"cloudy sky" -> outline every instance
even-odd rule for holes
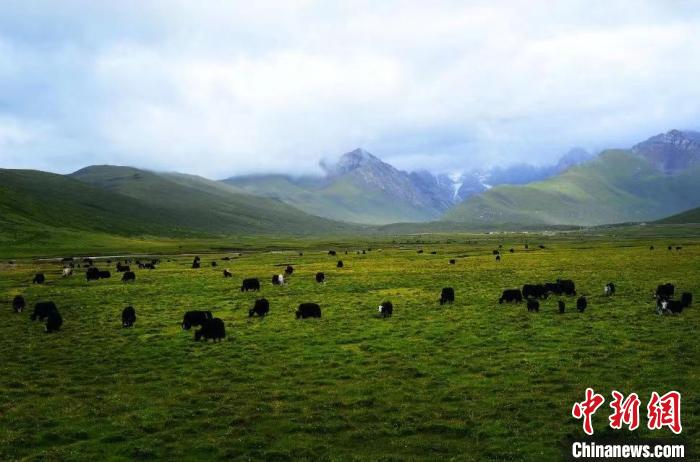
[[[700,129],[700,11],[695,1],[533,1],[327,1],[101,0],[69,1],[3,0],[0,4],[0,167],[68,172],[90,164],[108,163],[195,173],[217,179],[236,174],[270,172],[307,173],[317,171],[318,162],[361,146],[401,168],[450,172],[489,165],[522,162],[548,164],[574,145],[594,150],[625,146],[671,128]]]

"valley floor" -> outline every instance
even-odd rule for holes
[[[202,269],[190,269],[192,256],[162,256],[157,270],[137,270],[135,283],[123,284],[111,265],[99,260],[97,267],[111,269],[113,278],[87,283],[82,272],[62,279],[60,262],[37,260],[28,256],[62,256],[45,248],[33,252],[29,243],[17,253],[5,247],[2,254],[17,261],[0,263],[0,460],[518,460],[562,460],[572,439],[588,440],[570,410],[590,386],[608,401],[594,417],[595,436],[615,440],[662,438],[685,442],[690,450],[700,450],[700,341],[697,334],[700,317],[698,303],[677,316],[656,316],[652,290],[666,281],[700,298],[700,237],[694,228],[677,227],[654,233],[652,228],[557,234],[457,234],[351,239],[255,240],[208,242],[126,244],[61,248],[85,254],[122,252],[174,254],[202,252]],[[683,433],[676,438],[667,430],[614,431],[606,425],[611,390],[639,394],[642,400],[642,428],[646,423],[646,402],[651,392],[681,391]],[[559,278],[572,278],[590,303],[585,313],[576,313],[574,297],[564,297],[566,314],[557,313],[557,296],[544,301],[540,313],[528,313],[524,305],[498,305],[501,290]],[[226,323],[228,337],[221,343],[198,343],[179,326],[186,310],[211,310]],[[44,334],[42,324],[28,320],[35,301],[54,300],[65,321],[59,334]],[[296,320],[293,313],[300,302],[319,302],[324,313],[321,320]],[[248,318],[248,310],[261,295],[270,300],[271,312],[265,319]],[[120,312],[126,305],[134,305],[138,317],[134,329],[120,328]],[[296,270],[284,287],[271,286],[270,279],[290,263]],[[263,284],[260,293],[241,293],[241,279],[258,276]],[[440,307],[438,301],[441,287],[455,287],[456,303]],[[24,294],[31,308],[15,315],[9,305],[16,294]],[[394,317],[378,319],[377,306],[386,299],[394,303]],[[618,294],[604,298],[603,285],[613,280]],[[44,285],[31,284],[34,273],[42,271],[48,279]],[[503,260],[496,262],[491,251],[503,244]],[[328,283],[316,284],[313,274],[323,270]],[[229,268],[235,276],[223,279],[222,269]],[[329,247],[339,252],[336,258],[326,254]],[[343,259],[345,268],[336,268],[336,259]]]

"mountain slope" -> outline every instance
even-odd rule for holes
[[[302,234],[345,230],[348,225],[306,214],[288,205],[276,200],[252,196],[232,186],[196,176],[176,173],[156,173],[128,167],[104,166],[92,166],[79,170],[69,176],[74,179],[109,192],[129,197],[150,208],[155,208],[176,221],[179,226],[203,232],[224,234],[257,233]]]
[[[700,204],[700,167],[689,168],[673,176],[664,175],[642,157],[627,151],[606,151],[595,160],[570,169],[560,175],[544,181],[521,186],[499,186],[461,203],[446,213],[442,219],[482,225],[512,223],[535,224],[591,225],[632,221],[654,220]]]
[[[424,221],[437,218],[450,204],[445,202],[435,188],[445,188],[436,181],[427,180],[420,174],[410,175],[383,162],[368,152],[358,149],[342,156],[336,165],[323,165],[326,171],[326,177],[320,178],[305,177],[295,178],[282,175],[266,175],[230,178],[222,181],[248,193],[264,197],[275,198],[309,213],[334,219],[367,224],[386,224],[390,223]]]
[[[700,207],[699,207],[662,219],[657,221],[656,223],[663,224],[700,224]]]
[[[186,231],[179,228],[176,220],[154,207],[148,207],[136,200],[99,189],[62,175],[30,170],[12,170],[0,169],[0,223],[4,234],[21,233],[28,229],[44,229],[61,228],[85,230],[115,234],[145,234],[178,235]]]

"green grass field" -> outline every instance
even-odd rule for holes
[[[645,407],[651,391],[679,390],[683,396],[683,434],[675,439],[697,450],[700,439],[700,308],[694,306],[677,316],[656,316],[651,293],[658,283],[669,282],[700,297],[700,240],[695,229],[685,234],[675,229],[673,240],[607,230],[590,234],[568,233],[552,236],[516,234],[377,238],[377,242],[325,241],[227,242],[228,247],[248,249],[227,263],[220,259],[231,252],[202,253],[203,268],[190,270],[191,256],[167,257],[156,271],[138,270],[136,283],[126,285],[116,278],[87,283],[82,273],[63,280],[59,263],[22,258],[12,265],[2,260],[0,272],[0,460],[486,460],[562,460],[571,439],[588,440],[570,412],[589,386],[606,397],[606,403],[593,418],[596,436],[616,439],[670,438],[671,431],[614,431],[606,427],[611,390],[640,394],[642,427],[646,425]],[[579,293],[589,296],[589,310],[577,314],[574,298],[566,298],[567,314],[557,314],[555,297],[545,301],[539,314],[530,314],[523,305],[497,305],[502,289],[559,278],[575,279]],[[207,308],[226,322],[228,338],[220,343],[195,343],[193,333],[179,328],[184,311]],[[44,334],[42,324],[29,322],[30,310],[14,315],[9,304],[15,294],[23,294],[31,305],[40,300],[55,300],[65,321],[59,334]],[[307,301],[320,303],[323,319],[298,321],[293,317],[297,304]],[[248,318],[247,311],[259,295],[271,300],[271,313],[266,319]],[[273,287],[269,281],[288,262],[297,269],[285,287]],[[139,317],[133,330],[120,328],[120,311],[131,303]],[[238,291],[243,277],[259,277],[264,286],[259,294]],[[442,307],[436,303],[442,286],[455,287],[457,303]],[[388,298],[395,305],[392,319],[377,319],[377,305]],[[496,263],[491,252],[499,243],[517,250]],[[149,247],[154,251],[203,250],[204,245],[178,248],[173,244]],[[604,283],[615,281],[619,292],[611,299],[601,296]],[[338,270],[327,248],[335,248],[346,267]],[[37,270],[47,275],[46,285],[30,284]],[[316,271],[326,272],[326,285],[313,282]],[[223,279],[222,268],[230,268],[235,277]],[[666,251],[667,244],[684,246],[681,251]],[[363,256],[354,252],[371,245],[374,249]],[[24,246],[20,256],[31,254]],[[533,249],[542,242],[546,250]]]

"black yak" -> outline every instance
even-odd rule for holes
[[[100,272],[98,268],[90,266],[86,271],[86,280],[88,281],[95,280],[99,280],[100,278]]]
[[[182,329],[189,330],[193,326],[197,326],[202,325],[205,321],[213,319],[212,311],[200,311],[189,311],[185,313],[182,324]]]
[[[499,304],[506,302],[510,303],[514,302],[515,303],[521,303],[523,299],[522,293],[521,293],[520,289],[507,289],[502,292],[501,298],[500,296],[499,300]]]
[[[259,291],[260,289],[260,283],[258,279],[256,278],[247,278],[242,281],[241,292],[254,291]]]
[[[12,304],[13,310],[17,313],[21,313],[25,307],[26,305],[25,299],[20,295],[16,295],[13,300]]]
[[[446,287],[441,290],[441,294],[439,302],[441,306],[447,303],[452,303],[456,300],[455,299],[454,289],[450,287]]]
[[[200,329],[195,332],[195,341],[199,341],[203,339],[205,341],[210,339],[214,341],[214,342],[219,341],[226,337],[224,322],[219,318],[214,318],[205,321],[202,325]]]
[[[654,296],[658,299],[668,299],[672,298],[675,292],[675,286],[670,283],[658,285]]]
[[[390,301],[386,301],[384,302],[383,302],[379,305],[378,310],[380,317],[384,318],[389,317],[391,317],[393,313],[393,305]]]
[[[576,304],[578,312],[584,312],[587,307],[587,301],[586,297],[582,296],[577,299],[577,304]]]
[[[136,314],[135,310],[132,306],[128,306],[123,309],[121,317],[122,321],[122,325],[124,328],[128,328],[133,327],[136,320]]]
[[[135,281],[135,273],[131,271],[126,271],[128,272],[124,272],[122,276],[122,281],[125,282],[131,281]]]
[[[319,305],[315,303],[301,303],[298,308],[296,312],[296,319],[302,319],[312,317],[321,318],[321,309]]]
[[[253,317],[254,315],[258,315],[259,317],[263,317],[267,315],[269,311],[269,304],[268,299],[262,298],[256,300],[253,308],[249,310],[249,317]]]

